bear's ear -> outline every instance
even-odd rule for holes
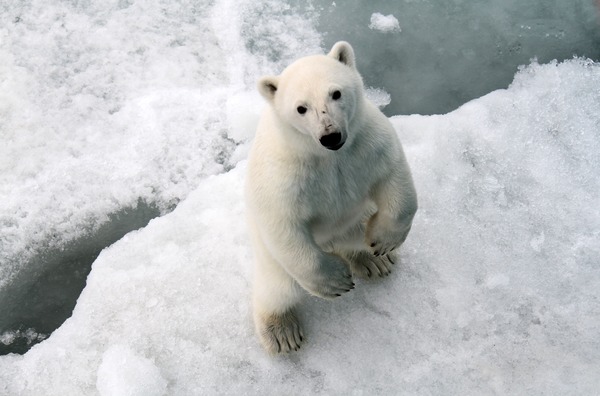
[[[344,41],[338,41],[332,48],[328,55],[328,56],[332,57],[342,63],[352,68],[355,68],[355,57],[353,49],[349,43]]]
[[[272,102],[278,87],[278,77],[274,76],[267,76],[260,78],[257,84],[258,90],[260,93],[267,101]]]

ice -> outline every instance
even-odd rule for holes
[[[598,299],[600,295],[600,214],[598,210],[600,151],[600,64],[581,59],[524,67],[508,89],[495,91],[444,116],[393,116],[393,123],[403,141],[420,197],[420,208],[409,237],[401,251],[401,262],[387,279],[358,283],[356,289],[333,302],[307,297],[302,312],[307,341],[299,353],[271,359],[261,349],[253,332],[249,302],[252,256],[244,223],[244,159],[227,173],[207,177],[171,213],[151,221],[144,229],[131,233],[103,251],[95,263],[72,317],[47,339],[22,356],[12,355],[0,357],[0,393],[10,395],[41,394],[105,394],[106,390],[174,394],[432,394],[593,394],[599,388],[600,353]],[[238,122],[255,122],[242,112]],[[145,389],[147,380],[155,386]]]
[[[368,99],[379,108],[382,109],[389,105],[391,101],[391,95],[384,90],[380,88],[374,88],[370,87],[365,90],[365,93]]]
[[[377,30],[384,33],[398,32],[402,31],[400,27],[399,22],[394,15],[384,15],[380,13],[372,13],[370,20],[369,28],[373,30]]]

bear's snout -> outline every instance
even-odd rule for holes
[[[330,150],[337,150],[343,146],[344,142],[342,139],[342,134],[338,132],[334,132],[323,136],[319,139],[320,143],[325,147]]]

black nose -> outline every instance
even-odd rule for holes
[[[343,146],[344,142],[342,141],[342,137],[341,133],[337,132],[336,132],[325,135],[320,138],[320,143],[325,147],[328,149],[333,150],[337,150]]]

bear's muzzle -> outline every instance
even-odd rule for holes
[[[345,142],[342,138],[342,134],[339,132],[335,132],[322,136],[319,140],[322,145],[326,148],[330,150],[338,150],[343,146]]]

